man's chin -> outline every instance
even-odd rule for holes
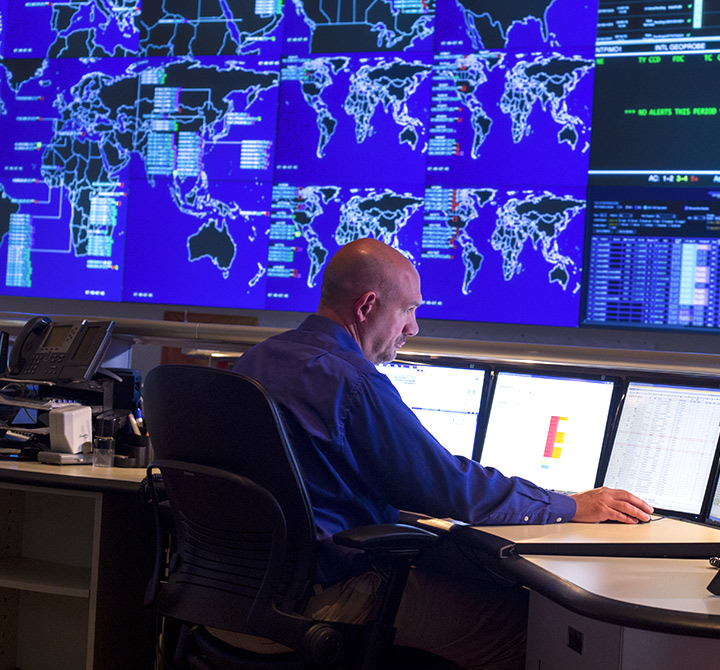
[[[399,349],[404,345],[404,341],[393,348],[394,349],[389,350],[384,358],[383,362],[389,362],[394,361],[396,357]]]
[[[376,365],[382,363],[387,363],[392,362],[395,358],[397,353],[397,349],[391,349],[393,350],[388,350],[379,355],[378,356],[376,361],[374,362]]]
[[[387,363],[391,362],[396,358],[397,352],[405,343],[404,338],[402,341],[396,342],[394,346],[380,353],[376,356],[374,360],[370,359],[375,365],[383,363]]]

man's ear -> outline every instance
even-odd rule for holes
[[[372,291],[368,291],[355,301],[354,308],[354,316],[360,323],[366,320],[369,313],[375,305],[377,298],[376,293]]]

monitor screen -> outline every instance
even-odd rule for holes
[[[720,251],[720,175],[716,158],[720,149],[720,136],[714,132],[719,108],[709,97],[705,84],[720,76],[720,62],[716,56],[719,27],[716,13],[708,3],[623,2],[601,0],[598,28],[587,199],[580,325],[645,329],[715,331],[720,327],[720,294],[718,290],[718,255]]]
[[[459,0],[250,0],[218,3],[123,0],[115,3],[0,2],[0,293],[11,296],[307,312],[316,308],[326,261],[344,244],[360,237],[380,238],[414,260],[423,281],[423,318],[567,327],[596,326],[720,330],[720,298],[715,287],[720,191],[718,107],[712,84],[720,75],[718,10],[710,3],[541,0],[534,2]]]
[[[116,3],[0,2],[0,159],[0,294],[15,296],[312,312],[317,306],[322,272],[330,256],[348,241],[370,236],[391,244],[414,261],[423,279],[424,318],[578,326],[586,185],[591,125],[597,4],[560,0],[521,4],[509,11],[501,1],[480,9],[473,2],[450,0],[359,0],[338,2],[255,0],[219,3],[124,0]]]
[[[676,330],[690,328],[700,331],[720,329],[720,224],[720,188],[660,188],[599,185],[589,188],[586,246],[586,277],[581,320],[584,325]]]
[[[393,362],[378,365],[378,369],[390,378],[405,403],[410,407],[427,430],[452,454],[472,458],[474,450],[478,417],[481,410],[486,370],[480,366],[470,367],[458,367],[446,365]]]
[[[611,487],[626,489],[639,496],[661,511],[694,516],[700,514],[711,471],[720,434],[720,389],[716,388],[674,384],[631,381],[628,385],[611,448],[604,484]]]
[[[573,492],[585,490],[595,486],[617,382],[613,379],[602,377],[565,376],[506,371],[498,371],[495,377],[486,429],[480,459],[483,466],[496,468],[508,476],[520,476],[545,488]]]

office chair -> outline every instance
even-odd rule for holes
[[[167,365],[150,370],[144,385],[144,408],[156,459],[148,468],[148,482],[156,520],[157,554],[146,602],[179,631],[173,645],[176,667],[225,670],[248,668],[276,670],[303,668],[339,668],[352,670],[456,668],[454,664],[423,651],[393,647],[394,620],[412,562],[424,548],[438,539],[433,533],[400,524],[369,526],[339,533],[334,539],[340,545],[364,551],[383,579],[378,610],[373,619],[364,626],[314,620],[302,615],[315,581],[316,540],[313,513],[279,410],[265,390],[256,381],[228,371],[193,366]],[[261,636],[279,642],[292,650],[282,654],[257,654],[228,645],[209,633],[207,627]],[[168,506],[173,516],[170,535],[164,511]]]

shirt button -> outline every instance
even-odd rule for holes
[[[563,520],[563,518],[562,517],[558,517],[556,520],[557,523],[561,523]]]
[[[529,516],[525,516],[524,519],[525,522],[529,521]]]

